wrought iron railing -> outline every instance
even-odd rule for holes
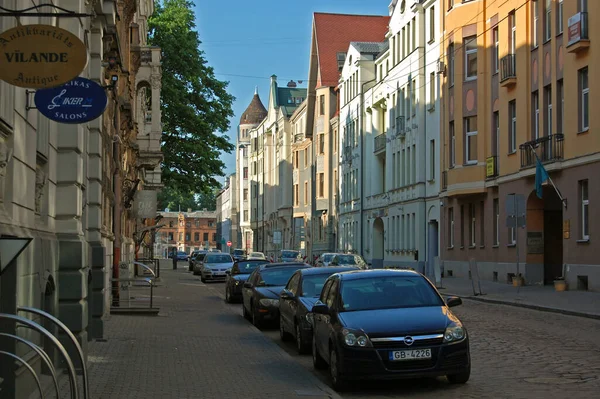
[[[375,137],[374,142],[374,152],[376,153],[381,151],[385,149],[386,145],[386,135],[387,134],[383,133]]]
[[[550,162],[563,159],[564,151],[564,135],[560,133],[542,137],[524,143],[519,146],[521,159],[521,168],[526,168],[535,166],[537,158],[543,163]]]
[[[516,54],[508,54],[501,59],[501,82],[512,78],[516,78]]]

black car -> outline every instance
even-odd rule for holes
[[[333,267],[325,268],[321,267],[319,268],[301,269],[296,271],[289,280],[287,285],[280,295],[279,307],[280,317],[279,327],[281,339],[285,341],[290,335],[295,338],[297,349],[300,354],[306,353],[310,351],[312,338],[312,319],[313,315],[310,311],[317,300],[328,277],[335,273],[358,270],[358,267]]]
[[[444,301],[435,287],[421,273],[405,270],[379,270],[357,271],[334,274],[326,282],[319,299],[313,307],[314,318],[312,351],[314,368],[324,368],[328,365],[334,389],[343,390],[349,380],[372,379],[387,379],[433,377],[445,375],[451,383],[466,383],[470,377],[471,363],[467,330],[449,308],[463,303],[459,297],[449,297]]]
[[[207,251],[195,250],[190,255],[188,259],[188,263],[189,263],[188,267],[188,271],[193,271],[194,267],[194,258],[200,253],[205,252]]]
[[[236,261],[232,267],[231,271],[226,271],[227,275],[225,289],[225,302],[232,303],[237,300],[240,300],[242,296],[242,287],[252,272],[259,266],[270,262],[266,260],[239,260],[241,261]]]
[[[200,271],[202,266],[202,263],[208,252],[206,251],[200,251],[191,259],[192,269],[193,274],[196,275],[200,275]]]
[[[313,267],[303,263],[269,263],[260,266],[253,271],[243,286],[243,313],[245,318],[252,321],[255,326],[259,327],[266,321],[279,322],[279,295],[294,272],[299,269],[309,268]]]
[[[243,249],[234,249],[232,253],[232,257],[233,257],[235,261],[239,261],[245,259],[246,257],[246,251]]]

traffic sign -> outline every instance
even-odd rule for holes
[[[227,241],[227,246],[230,247],[232,246],[232,242],[231,241]]]

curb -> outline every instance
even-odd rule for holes
[[[510,301],[493,299],[485,299],[478,296],[466,296],[449,293],[444,292],[444,294],[453,296],[457,296],[464,299],[486,303],[510,306],[530,309],[544,312],[555,313],[584,318],[600,320],[600,314],[595,314],[583,312],[573,311],[564,309],[554,308],[531,304],[525,303],[518,303]]]
[[[308,370],[301,365],[302,364],[297,363],[295,359],[283,349],[276,344],[270,339],[264,335],[262,331],[252,324],[248,323],[251,328],[257,332],[267,341],[280,353],[285,357],[289,359],[300,367],[301,369],[306,371],[315,381],[314,386],[321,391],[322,391],[323,395],[331,399],[343,399],[340,395],[336,393],[333,389],[321,381]],[[225,299],[224,295],[216,289],[212,287],[206,287],[216,293],[220,298]],[[238,315],[238,314],[229,307],[225,305],[225,309],[229,312]],[[306,397],[313,396],[315,395],[309,395]]]

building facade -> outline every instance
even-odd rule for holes
[[[118,296],[111,298],[111,278],[121,262],[131,262],[138,244],[136,232],[143,227],[136,219],[132,207],[137,189],[156,190],[161,188],[160,171],[161,152],[160,103],[161,73],[160,50],[147,45],[147,19],[155,10],[152,0],[120,1],[97,1],[59,0],[52,3],[73,12],[93,14],[93,17],[69,18],[25,17],[22,22],[55,26],[68,30],[86,44],[88,64],[80,75],[105,87],[109,105],[101,117],[83,124],[61,124],[48,120],[32,105],[33,91],[0,82],[0,237],[33,237],[32,243],[5,270],[0,281],[0,312],[15,313],[18,305],[36,307],[55,315],[71,329],[86,352],[88,340],[104,337],[104,320]],[[15,372],[10,362],[2,361],[2,391],[18,397],[27,397],[35,384],[24,368],[17,367]],[[23,9],[32,5],[29,1],[7,0],[1,4],[10,9]],[[24,349],[2,341],[2,349],[20,356],[28,356]],[[44,347],[36,334],[20,329],[12,332]],[[16,18],[0,18],[0,33],[16,26]]]
[[[599,156],[600,143],[593,134],[598,128],[588,113],[599,92],[593,69],[600,52],[594,50],[600,40],[589,36],[595,31],[588,27],[600,13],[600,3],[593,1],[532,0],[525,3],[516,0],[499,3],[480,1],[447,8],[444,44],[447,73],[444,80],[444,97],[442,163],[444,204],[442,244],[445,273],[468,275],[468,261],[474,260],[478,265],[481,278],[509,282],[520,273],[526,284],[551,284],[555,278],[565,277],[570,289],[600,290],[600,267],[592,244],[594,229],[593,220],[598,220],[599,214],[594,204],[600,192],[589,184],[600,171]],[[538,159],[550,175],[551,181],[536,190],[535,176]],[[519,217],[516,227],[507,220],[516,204]]]
[[[238,193],[237,186],[237,176],[233,174],[227,177],[226,185],[218,194],[216,198],[217,234],[216,247],[224,252],[230,252],[230,249],[239,248],[238,229],[238,224],[237,197]],[[227,242],[231,242],[231,247],[227,246]]]
[[[174,251],[182,251],[189,254],[195,250],[208,250],[217,248],[217,212],[208,210],[194,211],[188,208],[187,212],[169,212],[171,211],[158,212],[162,217],[160,224],[165,225],[157,233],[157,237],[156,242],[158,246],[156,253],[162,257],[166,258]]]

